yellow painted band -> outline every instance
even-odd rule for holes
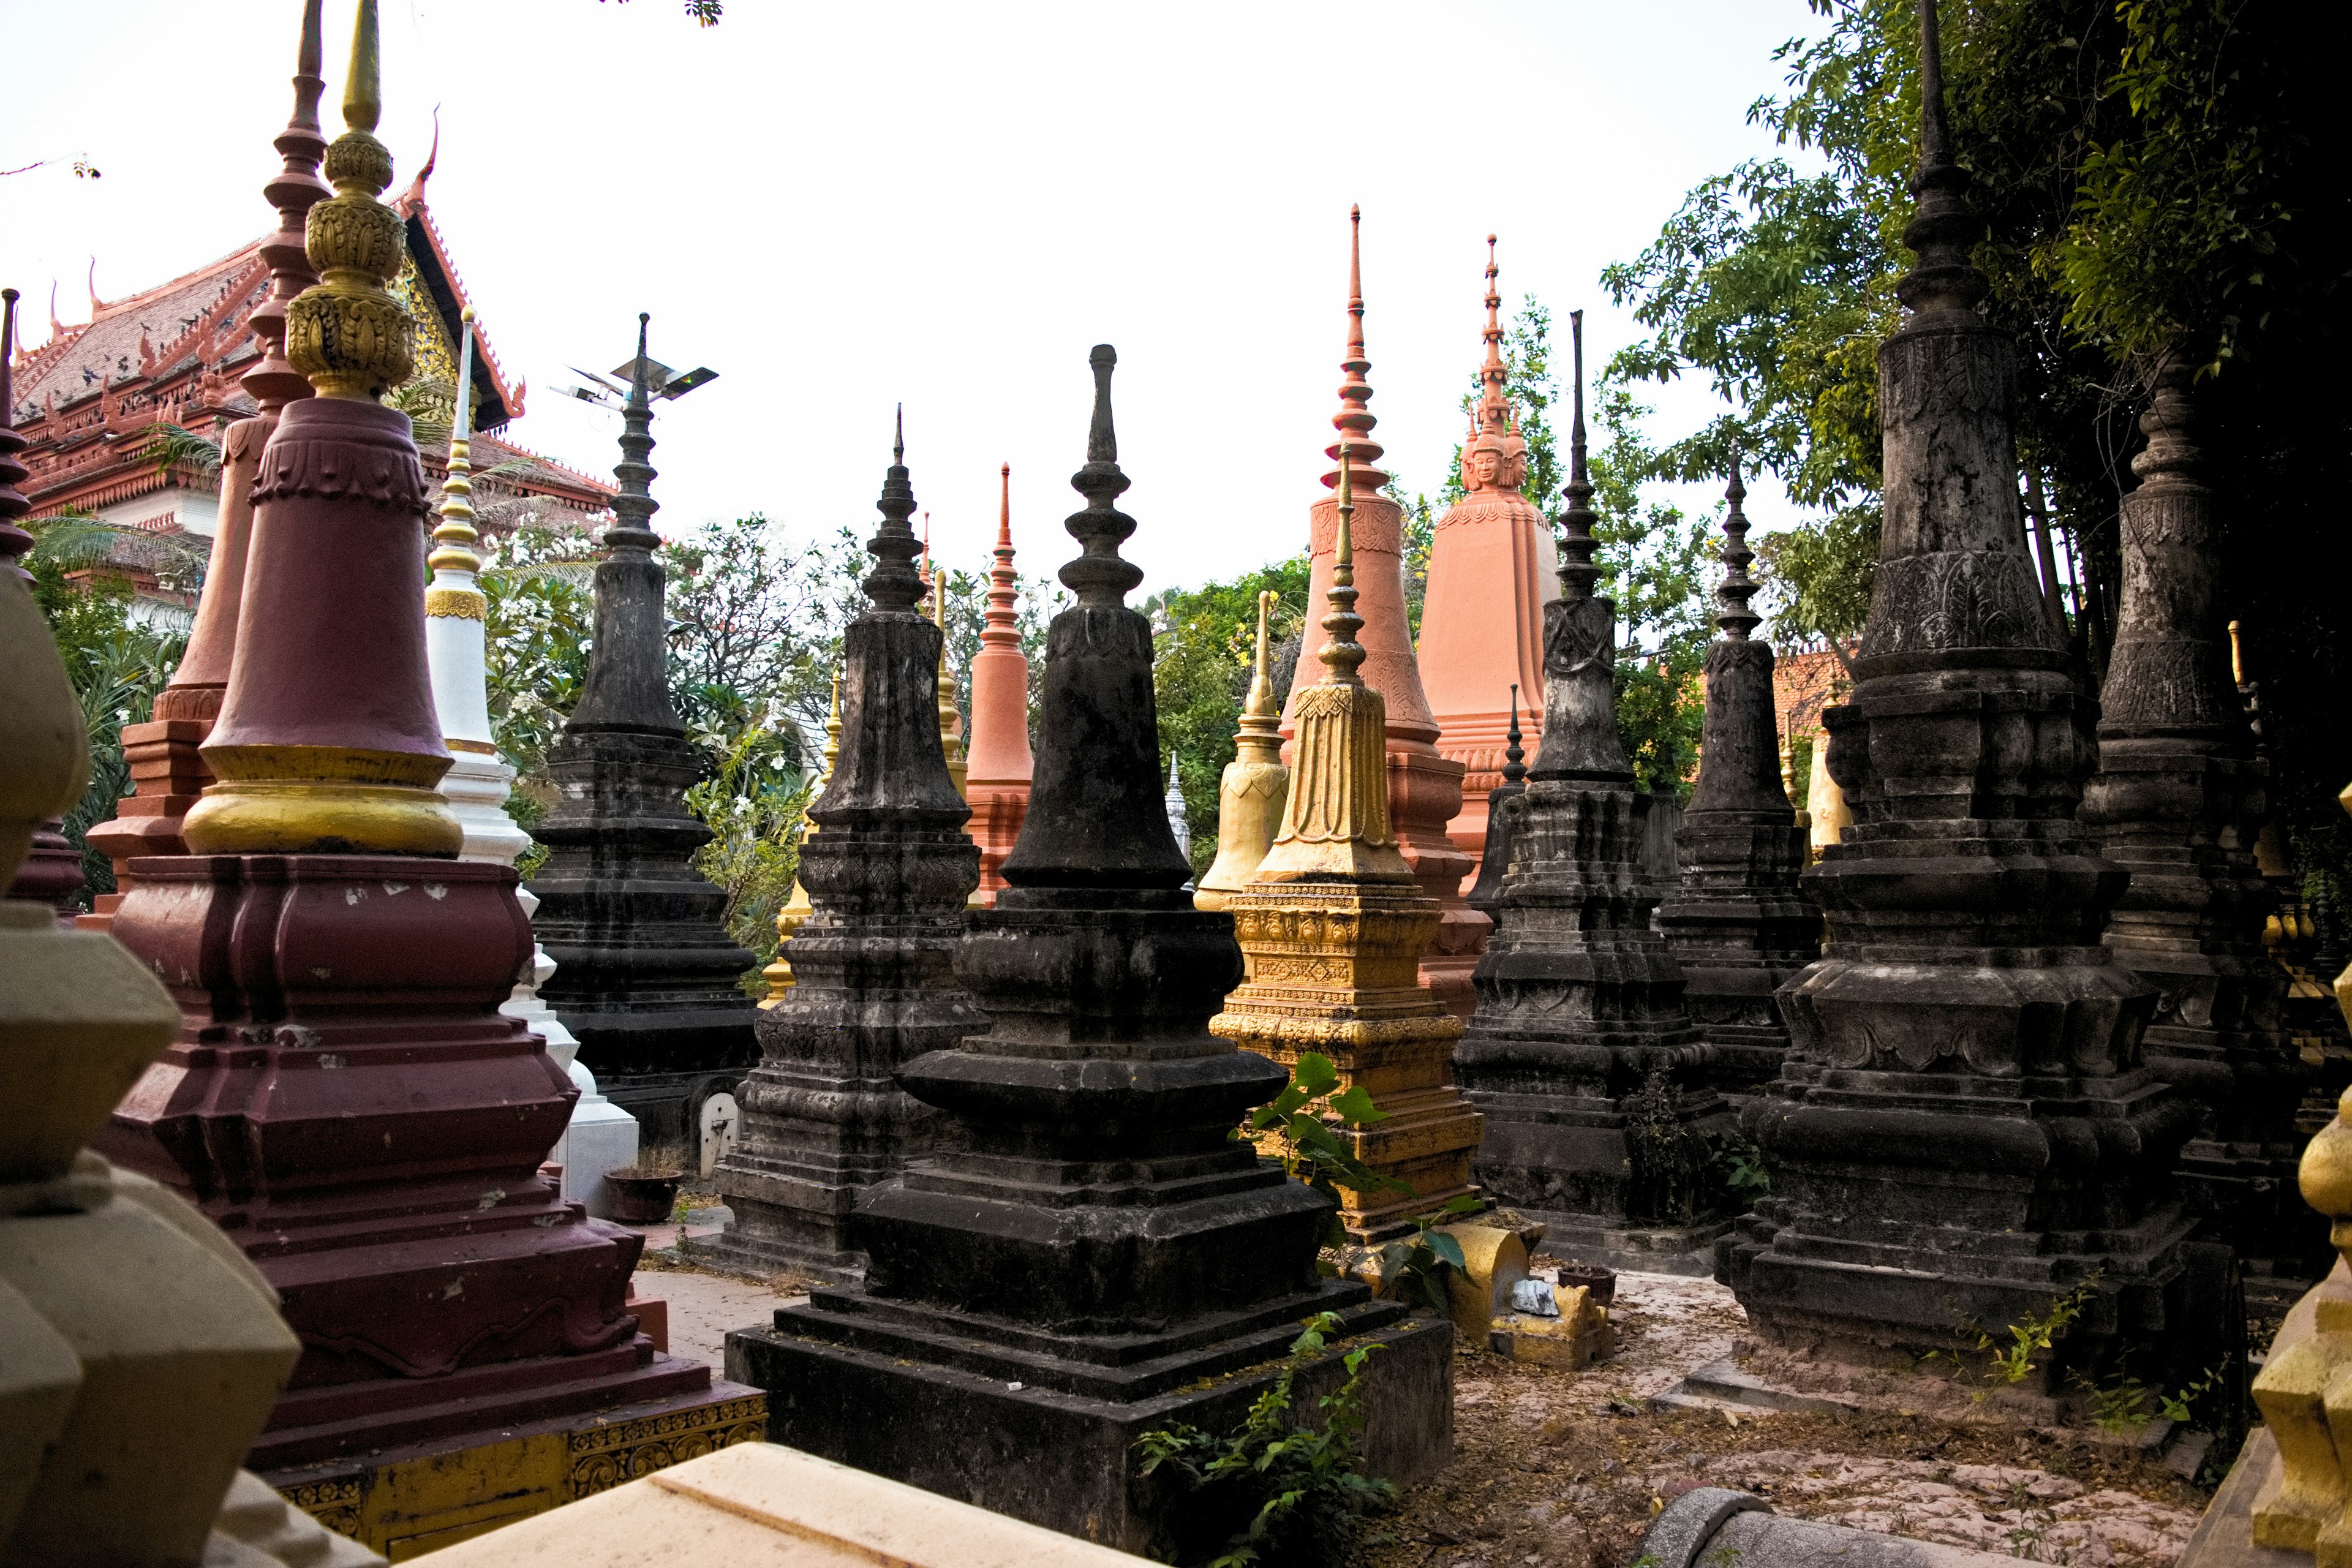
[[[485,622],[487,612],[487,597],[479,592],[467,589],[427,588],[425,597],[425,613],[428,618],[457,618]]]
[[[464,847],[464,830],[444,799],[430,789],[364,784],[239,781],[211,785],[184,819],[183,836],[192,854],[371,853],[455,858]]]

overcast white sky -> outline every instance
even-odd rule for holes
[[[383,0],[385,139],[405,183],[424,158],[437,102],[443,147],[428,199],[503,362],[532,389],[515,438],[584,470],[609,472],[618,419],[558,395],[569,363],[602,372],[629,357],[636,311],[651,310],[655,357],[721,374],[656,420],[662,529],[760,510],[803,535],[872,523],[895,402],[905,402],[912,480],[949,560],[976,563],[993,532],[998,462],[1010,460],[1023,569],[1044,573],[1075,552],[1058,521],[1080,504],[1066,480],[1083,459],[1089,345],[1116,344],[1118,418],[1145,593],[1240,571],[1303,544],[1340,374],[1348,205],[1363,205],[1370,373],[1389,463],[1412,486],[1434,491],[1460,432],[1456,400],[1479,360],[1486,234],[1498,232],[1506,309],[1531,290],[1556,312],[1586,309],[1590,366],[1638,332],[1598,287],[1602,266],[1635,255],[1696,182],[1772,144],[1744,110],[1781,79],[1772,47],[1812,24],[1802,0],[1456,0],[1451,4],[846,4],[732,0],[719,27],[696,28],[675,0]],[[104,173],[90,182],[53,167],[0,181],[0,280],[22,289],[37,345],[52,278],[68,323],[85,319],[88,258],[107,298],[154,285],[266,233],[273,216],[259,195],[287,110],[299,0],[5,0],[11,72],[0,166],[84,155]],[[1703,423],[1712,400],[1697,383],[1658,393],[1651,430],[1666,438]],[[327,124],[335,132],[354,0],[328,0]],[[1790,517],[1780,492],[1759,485],[1749,510],[1766,527]]]

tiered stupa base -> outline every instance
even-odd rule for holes
[[[625,1299],[643,1240],[563,1201],[537,1167],[563,1128],[575,1090],[533,1035],[498,1010],[531,944],[509,867],[391,856],[257,855],[140,858],[112,932],[172,990],[183,1014],[182,1035],[122,1100],[100,1142],[111,1158],[177,1188],[230,1237],[274,1288],[304,1353],[247,1463],[275,1477],[300,1469],[311,1493],[287,1480],[301,1507],[380,1549],[414,1552],[579,1495],[520,1479],[528,1449],[586,1441],[618,1412],[680,1435],[739,1431],[758,1420],[756,1391],[713,1384],[707,1366],[656,1354]]]
[[[1171,1536],[1194,1501],[1171,1481],[1139,1479],[1132,1446],[1145,1433],[1182,1423],[1214,1432],[1238,1427],[1308,1316],[1335,1310],[1346,1324],[1329,1356],[1299,1380],[1293,1405],[1306,1409],[1345,1379],[1339,1354],[1372,1343],[1361,1445],[1370,1472],[1405,1485],[1435,1474],[1452,1456],[1451,1424],[1429,1416],[1452,1410],[1452,1325],[1412,1318],[1398,1303],[1372,1301],[1360,1283],[1333,1281],[1241,1312],[1191,1319],[1173,1328],[1075,1337],[850,1290],[817,1289],[806,1304],[777,1310],[774,1328],[737,1330],[727,1337],[729,1374],[770,1390],[769,1439],[1081,1538],[1137,1552]]]

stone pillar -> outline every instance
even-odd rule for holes
[[[240,1549],[224,1505],[277,1504],[275,1497],[237,1468],[303,1348],[278,1313],[277,1294],[226,1237],[164,1189],[82,1147],[115,1102],[180,1030],[180,1013],[160,984],[119,944],[96,932],[58,928],[45,904],[0,901],[0,1048],[7,1115],[0,1120],[0,1556],[13,1563],[279,1563],[298,1557]],[[0,572],[0,882],[15,876],[37,821],[79,799],[88,775],[81,715],[39,611],[14,573]],[[383,1561],[302,1521],[288,1523],[274,1544],[320,1568],[348,1568]]]
[[[488,712],[486,623],[488,602],[478,584],[479,560],[470,500],[473,310],[463,309],[455,406],[443,501],[427,563],[434,574],[425,592],[427,654],[437,718],[453,763],[438,786],[464,830],[463,860],[511,867],[531,843],[506,810],[515,770],[498,755]],[[537,994],[556,965],[537,944],[500,1013],[523,1021],[542,1041],[581,1095],[548,1158],[561,1168],[562,1194],[609,1218],[613,1201],[604,1173],[635,1163],[637,1123],[599,1092],[593,1073],[576,1059],[579,1043]],[[520,892],[527,918],[537,910],[537,896]]]
[[[2132,465],[2142,483],[2122,501],[2124,578],[2116,639],[2101,694],[2099,771],[2084,788],[2084,826],[2131,877],[2107,930],[2115,958],[2158,991],[2157,1012],[2142,1041],[2146,1061],[2195,1105],[2199,1128],[2181,1155],[2181,1192],[2211,1239],[2231,1245],[2259,1275],[2307,1285],[2331,1265],[2323,1224],[2293,1196],[2292,1174],[2301,1148],[2294,1120],[2311,1074],[2290,1047],[2279,1016],[2286,979],[2262,943],[2273,900],[2252,853],[2268,806],[2268,762],[2257,756],[2228,668],[2214,559],[2219,509],[2200,476],[2190,355],[2174,353],[2158,367],[2150,406],[2140,421],[2148,444]]]
[[[249,319],[261,353],[240,384],[259,405],[256,416],[232,423],[223,436],[220,503],[214,543],[187,648],[173,678],[152,704],[151,721],[125,726],[121,738],[135,792],[121,802],[112,821],[92,826],[85,837],[114,867],[116,892],[99,896],[79,923],[103,931],[132,884],[130,861],[142,856],[184,854],[181,825],[213,778],[199,752],[220,710],[236,646],[256,479],[261,456],[285,406],[314,395],[310,382],[286,359],[287,310],[292,300],[320,280],[305,250],[309,210],[331,194],[317,173],[327,146],[318,119],[323,55],[319,0],[306,0],[290,121],[273,143],[284,163],[261,193],[277,211],[278,228],[261,243],[259,256],[271,270],[272,292]]]
[[[983,1022],[950,972],[968,897],[978,882],[979,851],[961,828],[971,813],[959,798],[941,747],[936,691],[944,636],[921,612],[922,584],[911,563],[919,546],[908,522],[916,506],[900,442],[877,503],[884,520],[867,547],[878,563],[863,583],[869,604],[845,632],[840,756],[810,815],[819,829],[803,842],[801,880],[814,907],[787,945],[795,984],[758,1019],[763,1058],[744,1085],[742,1141],[717,1167],[718,1184],[736,1218],[728,1229],[697,1247],[698,1257],[761,1277],[783,1270],[854,1279],[866,1262],[848,1222],[859,1197],[934,1148],[945,1119],[898,1085],[908,1063],[951,1045]]]
[[[1660,922],[1685,973],[1686,1005],[1716,1052],[1710,1080],[1739,1107],[1777,1077],[1790,1037],[1774,993],[1817,956],[1822,917],[1798,884],[1806,858],[1804,837],[1778,773],[1778,738],[1773,700],[1774,649],[1749,636],[1761,618],[1748,605],[1757,587],[1746,570],[1755,557],[1745,542],[1744,489],[1736,460],[1729,484],[1717,621],[1723,635],[1709,646],[1705,662],[1706,704],[1698,776],[1680,832],[1683,872],[1660,905]]]
[[[984,626],[971,670],[971,732],[965,795],[973,813],[969,831],[982,851],[979,894],[984,908],[1004,885],[1000,868],[1017,840],[1025,813],[1034,769],[1028,730],[1029,664],[1023,652],[1014,605],[1017,582],[1010,530],[1009,463],[1001,467],[1001,512]]]
[[[1267,666],[1268,616],[1277,596],[1269,589],[1259,593],[1255,662],[1235,736],[1236,756],[1221,773],[1218,855],[1200,879],[1193,900],[1196,909],[1224,910],[1231,896],[1247,885],[1269,849],[1285,811],[1291,771],[1280,760],[1279,710],[1274,703]]]
[[[1571,316],[1577,376],[1561,595],[1546,607],[1543,738],[1523,793],[1502,807],[1512,858],[1496,904],[1498,929],[1477,969],[1478,1010],[1454,1055],[1461,1084],[1487,1123],[1475,1173],[1491,1197],[1545,1223],[1552,1248],[1620,1268],[1703,1273],[1702,1252],[1726,1227],[1706,1170],[1705,1133],[1729,1114],[1706,1073],[1714,1055],[1685,1009],[1683,974],[1651,919],[1661,894],[1646,863],[1646,795],[1638,792],[1614,722],[1614,604],[1591,593],[1597,576],[1585,458],[1579,312]]]
[[[1340,1189],[1340,1220],[1350,1241],[1367,1247],[1414,1234],[1413,1216],[1436,1212],[1452,1200],[1476,1195],[1469,1173],[1482,1123],[1452,1082],[1451,1052],[1464,1027],[1417,978],[1415,963],[1441,915],[1440,902],[1419,889],[1387,816],[1384,700],[1359,674],[1366,651],[1354,638],[1365,622],[1354,610],[1349,477],[1343,465],[1338,500],[1339,521],[1322,659],[1328,674],[1295,702],[1297,765],[1281,832],[1247,886],[1229,900],[1248,975],[1210,1026],[1213,1034],[1292,1068],[1309,1050],[1328,1057],[1346,1089],[1361,1088],[1385,1120],[1337,1131],[1355,1159],[1408,1191]]]
[[[1340,480],[1337,460],[1343,443],[1352,454],[1353,541],[1360,569],[1365,656],[1362,679],[1385,700],[1389,813],[1402,854],[1424,892],[1441,901],[1441,920],[1421,958],[1421,979],[1455,1016],[1466,1018],[1475,1005],[1470,979],[1491,923],[1462,901],[1462,890],[1476,866],[1446,834],[1462,808],[1463,763],[1437,750],[1440,730],[1423,689],[1403,600],[1402,508],[1381,491],[1390,476],[1377,466],[1383,449],[1370,435],[1378,421],[1367,407],[1374,391],[1368,383],[1359,246],[1360,213],[1352,208],[1349,324],[1335,440],[1326,450],[1336,465],[1322,480],[1335,494]],[[1324,603],[1330,591],[1338,520],[1335,500],[1328,495],[1310,508],[1310,605]],[[1283,721],[1286,742],[1294,737],[1302,688],[1295,682]],[[1497,379],[1489,385],[1490,399],[1500,397],[1499,360],[1494,361]],[[1517,443],[1517,461],[1524,469],[1524,442]],[[1494,415],[1498,443],[1504,416]]]
[[[1484,851],[1490,791],[1498,784],[1508,710],[1493,707],[1493,696],[1516,683],[1528,698],[1538,735],[1542,716],[1545,605],[1557,597],[1557,559],[1552,528],[1536,504],[1520,493],[1525,477],[1525,444],[1509,426],[1507,404],[1497,416],[1492,476],[1482,476],[1473,456],[1487,416],[1483,403],[1466,438],[1463,457],[1465,495],[1437,522],[1430,562],[1419,643],[1419,667],[1444,756],[1465,765],[1461,808],[1448,829],[1456,846],[1474,858]],[[1488,402],[1499,393],[1503,372],[1493,237],[1490,234],[1486,331]]]
[[[378,115],[374,0],[362,0],[343,113],[351,127],[325,160],[339,193],[314,216],[312,263],[330,279],[289,307],[288,353],[320,395],[288,405],[260,463],[237,652],[205,759],[218,779],[184,821],[189,856],[142,858],[113,931],[180,1004],[179,1037],[115,1109],[101,1151],[184,1194],[230,1236],[274,1288],[303,1352],[250,1457],[268,1479],[344,1511],[347,1531],[381,1549],[503,1512],[533,1512],[577,1494],[576,1458],[642,1421],[665,1424],[677,1458],[693,1442],[730,1441],[760,1410],[756,1394],[711,1384],[707,1367],[657,1354],[625,1303],[641,1238],[585,1216],[537,1173],[575,1094],[535,1037],[499,1010],[531,951],[510,868],[458,861],[464,831],[433,786],[450,764],[432,699],[423,609],[425,479],[405,417],[373,399],[410,373],[412,322],[383,286],[402,260],[399,220],[374,198],[391,178],[391,156],[370,132]]]
[[[1887,516],[1875,589],[1846,702],[1825,710],[1829,772],[1843,789],[1853,822],[1802,879],[1828,921],[1824,956],[1779,994],[1794,1040],[1780,1079],[1743,1116],[1770,1173],[1770,1194],[1718,1253],[1718,1273],[1768,1341],[1832,1357],[1949,1347],[1956,1322],[2013,1325],[2095,1279],[2085,1308],[2023,1393],[2063,1395],[2074,1376],[2110,1378],[2127,1339],[2148,1382],[2199,1373],[2230,1344],[2228,1255],[2194,1249],[2169,1171],[2194,1126],[2194,1108],[2148,1070],[2139,1042],[2157,997],[2101,944],[2101,929],[2126,879],[2084,838],[2074,808],[2095,760],[2092,721],[2025,555],[2011,422],[2015,349],[1976,309],[1988,285],[1968,257],[1982,231],[1944,132],[1933,0],[1921,0],[1924,104],[1918,212],[1903,237],[1919,259],[1898,290],[1908,318],[1880,351]]]
[[[703,767],[671,705],[666,680],[665,574],[651,523],[651,396],[668,386],[670,372],[646,354],[646,318],[641,314],[638,355],[614,374],[630,377],[614,522],[603,534],[608,555],[596,568],[596,633],[581,698],[547,762],[560,798],[536,830],[552,854],[533,879],[539,938],[559,967],[542,994],[581,1042],[580,1056],[613,1102],[637,1116],[646,1143],[688,1146],[698,1142],[703,1101],[735,1090],[758,1053],[751,1024],[757,1007],[738,984],[754,958],[724,932],[725,893],[693,868],[690,857],[711,835],[682,803]]]
[[[1150,624],[1122,602],[1142,575],[1116,552],[1135,523],[1112,505],[1129,482],[1118,467],[1109,399],[1112,349],[1093,350],[1097,395],[1087,463],[1073,481],[1090,503],[1068,522],[1085,552],[1061,572],[1079,603],[1055,618],[1046,658],[1032,805],[996,908],[970,914],[954,965],[992,1024],[899,1069],[900,1085],[952,1115],[961,1142],[860,1198],[851,1236],[872,1260],[862,1286],[820,1289],[763,1327],[729,1335],[729,1367],[779,1392],[772,1440],[1099,1542],[1132,1549],[1172,1528],[1183,1501],[1133,1478],[1135,1438],[1177,1420],[1222,1429],[1236,1422],[1271,1377],[1244,1371],[1280,1354],[1309,1313],[1340,1313],[1335,1338],[1383,1337],[1365,1440],[1376,1468],[1404,1480],[1441,1465],[1450,1444],[1450,1324],[1413,1324],[1357,1283],[1318,1278],[1314,1259],[1330,1205],[1230,1135],[1244,1111],[1282,1087],[1282,1070],[1213,1037],[1205,1026],[1242,972],[1229,916],[1193,910],[1160,796]],[[859,792],[890,788],[869,771],[889,761],[901,791],[919,791],[952,825],[944,779],[919,752],[912,701],[897,753],[870,733],[856,754]],[[943,908],[971,884],[965,869],[931,893]],[[928,675],[919,643],[908,648],[908,685]]]

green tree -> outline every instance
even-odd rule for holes
[[[1596,421],[1605,440],[1590,457],[1600,578],[1595,587],[1614,600],[1622,639],[1613,679],[1620,738],[1637,775],[1652,791],[1683,795],[1694,772],[1703,720],[1702,665],[1713,626],[1706,596],[1711,580],[1710,519],[1689,519],[1677,506],[1644,497],[1643,488],[1657,466],[1657,456],[1642,433],[1641,423],[1649,412],[1620,382],[1602,382]]]

